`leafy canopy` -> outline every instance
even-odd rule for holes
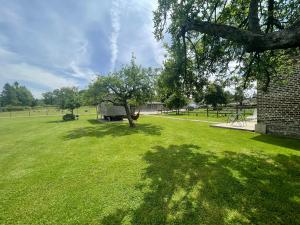
[[[179,93],[175,93],[170,96],[169,97],[165,102],[166,106],[170,109],[174,109],[177,110],[177,115],[179,112],[179,110],[186,106],[188,103],[188,98],[183,95]]]
[[[155,35],[158,40],[162,40],[166,32],[171,35],[171,40],[170,49],[172,52],[172,56],[176,61],[178,70],[182,75],[185,80],[189,80],[189,60],[194,64],[192,71],[199,78],[205,78],[212,75],[230,76],[233,72],[245,76],[247,81],[254,79],[262,80],[266,88],[272,78],[274,80],[282,78],[281,73],[286,71],[285,67],[293,64],[293,58],[299,56],[300,36],[300,4],[299,0],[260,0],[213,0],[209,1],[203,0],[158,0],[158,8],[154,13]]]
[[[8,83],[5,84],[1,93],[0,98],[1,106],[32,106],[35,104],[35,100],[31,92],[24,86],[20,86],[18,82],[16,82],[12,85],[11,85]]]
[[[205,93],[205,103],[207,104],[211,104],[215,109],[218,105],[223,104],[227,104],[228,102],[228,95],[222,86],[216,83],[213,83],[209,84]]]
[[[110,102],[116,105],[120,105],[125,107],[130,126],[135,126],[131,117],[130,105],[138,106],[152,99],[153,95],[154,95],[153,86],[157,71],[150,68],[146,69],[140,66],[136,65],[134,56],[133,56],[129,65],[123,66],[120,70],[110,74],[106,76],[99,76],[89,87],[87,92],[92,102],[99,104],[101,102]]]
[[[144,103],[150,100],[153,96],[153,85],[156,71],[150,68],[146,69],[140,66],[136,65],[134,56],[129,65],[125,65],[118,71],[111,73],[106,76],[100,76],[89,86],[88,93],[90,93],[90,97],[93,98],[93,101],[99,103],[105,101],[111,102],[117,105],[122,105],[126,104],[139,105]]]
[[[69,109],[73,115],[73,110],[80,107],[80,100],[79,96],[78,89],[74,87],[62,87],[64,88],[54,90],[54,94],[58,105],[61,109]]]

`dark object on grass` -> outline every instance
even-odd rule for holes
[[[123,116],[103,116],[105,120],[110,121],[119,121],[123,120]]]
[[[194,106],[187,106],[186,110],[191,111],[193,111],[195,109]]]
[[[66,114],[63,116],[63,120],[66,121],[76,120],[75,119],[75,115],[73,114]]]
[[[139,118],[140,112],[140,111],[135,115],[133,115],[131,116],[133,120],[137,120]]]

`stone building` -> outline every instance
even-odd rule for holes
[[[268,92],[263,92],[262,90],[258,90],[257,97],[257,120],[256,131],[262,133],[266,133],[276,135],[292,137],[296,138],[300,138],[300,65],[296,64],[291,75],[289,77],[287,83],[283,84],[278,84],[272,83],[270,84]]]

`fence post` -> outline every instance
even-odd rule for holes
[[[10,117],[12,117],[12,112],[10,110]]]
[[[209,117],[208,105],[207,108],[207,117]]]
[[[30,108],[29,110],[28,114],[29,112],[29,118],[30,116]]]
[[[217,107],[217,119],[219,115],[219,109]]]
[[[96,115],[97,121],[99,118],[99,117],[97,109],[96,110]]]
[[[239,113],[237,112],[239,112],[238,108],[238,104],[236,107],[236,111],[237,119],[239,119]]]

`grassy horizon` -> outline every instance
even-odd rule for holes
[[[300,224],[300,140],[283,138],[241,131],[211,128],[208,123],[197,123],[190,121],[180,121],[154,117],[141,116],[134,129],[128,127],[128,121],[109,123],[95,121],[93,116],[81,116],[79,120],[70,122],[62,122],[60,117],[23,118],[0,119],[0,224],[100,224],[107,225],[130,224],[257,224]]]

